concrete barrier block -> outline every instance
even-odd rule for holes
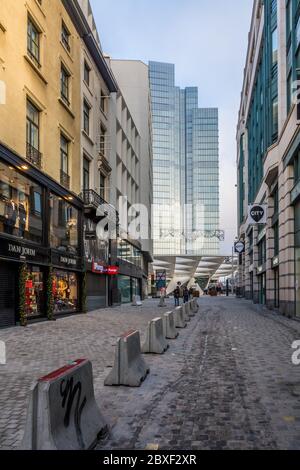
[[[183,309],[182,307],[177,307],[175,310],[175,324],[176,328],[185,328],[187,325],[187,323],[184,318]]]
[[[163,326],[163,322],[162,318],[155,318],[148,323],[146,334],[146,340],[142,347],[142,352],[148,354],[146,353],[155,354],[163,354],[167,350],[169,346],[164,335]]]
[[[108,427],[96,403],[94,395],[92,365],[90,361],[84,359],[80,359],[38,380],[32,389],[27,414],[24,437],[21,448],[25,450],[84,450],[94,448],[100,440],[106,437],[108,433]]]
[[[141,297],[138,295],[134,295],[133,298],[132,306],[142,306],[142,304]]]
[[[168,312],[162,315],[163,325],[163,333],[165,338],[170,339],[175,339],[177,338],[179,334],[175,326],[175,317],[174,312]]]
[[[145,379],[150,370],[141,354],[141,348],[140,335],[139,331],[131,330],[129,332],[125,333],[118,339],[115,352],[115,359],[113,368],[105,380],[104,384],[107,386],[119,386],[121,385],[131,387],[139,387]]]
[[[189,310],[188,303],[184,303],[182,306],[183,311],[183,315],[186,322],[189,322],[191,319],[189,315]]]
[[[188,313],[190,317],[195,317],[195,314],[193,308],[193,301],[191,301],[193,300],[189,301],[187,305],[188,305]]]
[[[197,313],[199,309],[199,306],[197,298],[196,297],[192,300],[192,304],[193,312],[196,313]]]

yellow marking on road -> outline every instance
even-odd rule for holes
[[[296,418],[291,416],[287,416],[283,417],[283,420],[288,423],[292,423],[296,421]]]
[[[159,450],[159,445],[157,444],[150,443],[146,446],[145,450]]]

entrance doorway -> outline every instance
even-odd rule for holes
[[[12,263],[7,263],[0,261],[0,328],[14,326],[16,323],[16,319],[17,291],[17,267]]]

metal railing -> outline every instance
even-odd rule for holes
[[[97,209],[100,205],[107,204],[107,203],[98,193],[93,190],[89,189],[90,190],[83,190],[80,196],[86,206],[92,206],[96,208]]]
[[[28,161],[32,164],[36,166],[40,169],[42,168],[42,155],[39,151],[39,150],[35,148],[29,143],[27,143],[26,152],[26,157]]]
[[[62,170],[60,172],[60,181],[61,185],[65,187],[66,189],[70,189],[70,176]]]

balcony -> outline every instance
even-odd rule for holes
[[[80,195],[81,199],[84,201],[84,204],[87,209],[95,209],[97,210],[100,205],[107,204],[107,202],[97,193],[93,190],[89,189],[87,190],[83,190],[81,194]]]
[[[65,187],[66,189],[70,189],[70,176],[62,170],[60,172],[60,181],[61,185]]]
[[[40,169],[42,169],[42,154],[35,148],[31,145],[32,144],[27,143],[26,150],[26,159],[32,164]]]

